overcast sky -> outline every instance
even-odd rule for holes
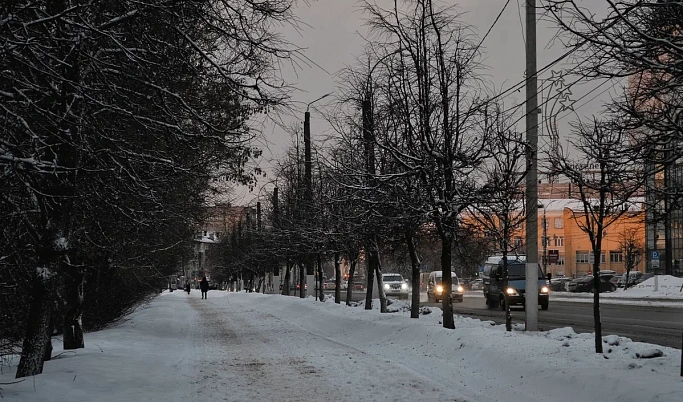
[[[290,124],[301,124],[306,104],[324,94],[335,91],[335,73],[346,66],[354,64],[355,56],[361,53],[367,37],[367,31],[359,2],[355,0],[310,0],[308,4],[301,1],[295,13],[302,22],[299,33],[289,29],[284,32],[291,42],[306,49],[305,54],[315,65],[299,65],[297,69],[285,68],[282,72],[283,77],[297,88],[292,97],[301,110],[297,119],[291,118]],[[486,72],[492,85],[499,90],[505,90],[523,80],[525,67],[524,20],[524,0],[510,0],[501,17],[484,42],[484,63],[488,68]],[[260,189],[272,178],[270,170],[271,160],[279,157],[292,142],[292,136],[280,127],[270,124],[263,128],[267,143],[259,142],[258,146],[265,149],[259,164],[268,174],[252,193],[243,188],[237,190],[237,203],[248,203],[256,198]],[[462,21],[473,26],[480,38],[487,32],[508,0],[442,0],[447,4],[454,4],[462,15]],[[538,69],[542,68],[566,51],[560,42],[552,40],[557,30],[549,23],[540,20],[537,29]],[[601,101],[609,97],[609,91],[591,102],[586,102],[610,87],[611,82],[595,90],[599,82],[573,88],[571,97],[580,110],[580,114],[589,115],[598,111]],[[316,132],[330,130],[319,114],[312,110],[312,136],[315,142]],[[513,105],[524,99],[524,89],[505,98],[506,105]],[[571,114],[561,120],[560,133],[569,131],[568,122],[573,118]],[[572,68],[571,62],[555,66],[554,71]],[[539,150],[548,145],[547,136],[539,138]],[[376,0],[378,4],[391,6],[392,0]],[[549,71],[540,75],[541,79],[551,76]],[[518,129],[524,130],[523,118]]]

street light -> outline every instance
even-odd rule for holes
[[[327,93],[316,99],[308,103],[306,111],[306,113],[309,113],[309,109],[311,105],[333,94],[331,93]]]
[[[309,109],[312,104],[321,100],[332,94],[333,93],[327,93],[308,103],[305,113],[304,126],[305,162],[304,160],[305,170],[304,180],[305,188],[305,207],[309,213],[312,205],[312,171],[311,148],[310,117]],[[306,273],[302,270],[299,276],[300,280],[299,283],[302,284],[300,291],[300,298],[304,297],[305,288],[303,285],[305,278],[305,274],[308,274],[308,272],[313,271],[313,265],[310,258],[306,258]],[[318,279],[316,276],[316,286],[315,284],[316,301],[320,291],[321,299],[322,301],[322,290],[317,288],[323,287],[318,285]],[[320,273],[318,276],[321,277]]]

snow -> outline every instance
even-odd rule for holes
[[[298,401],[321,400],[350,401],[609,401],[680,401],[683,394],[683,379],[679,377],[681,350],[637,342],[613,334],[603,337],[604,354],[593,353],[593,334],[576,334],[570,327],[541,332],[505,331],[503,326],[486,321],[456,316],[454,331],[441,328],[442,311],[438,308],[424,308],[420,319],[411,319],[408,302],[393,302],[389,307],[393,313],[380,314],[377,299],[372,310],[364,310],[362,302],[354,307],[325,302],[275,295],[210,291],[207,300],[200,300],[200,293],[166,292],[109,329],[86,334],[86,349],[65,352],[55,341],[55,359],[45,363],[44,373],[12,385],[17,359],[1,369],[0,380],[2,397],[10,401],[196,401]]]
[[[51,278],[53,275],[52,271],[47,267],[37,267],[36,269],[36,273],[38,277],[42,278],[43,280],[47,280]]]
[[[68,249],[68,242],[66,238],[62,236],[59,236],[55,241],[55,250],[60,251],[64,251]]]
[[[660,276],[650,278],[639,284],[632,286],[625,290],[621,288],[614,292],[600,293],[600,299],[608,303],[653,305],[651,304],[659,301],[662,306],[666,305],[683,306],[683,293],[682,289],[683,285],[683,279],[668,275],[658,275]],[[570,301],[568,300],[587,301],[592,302],[593,295],[588,293],[553,292],[552,296],[554,300]],[[657,281],[657,290],[655,290],[655,281]]]

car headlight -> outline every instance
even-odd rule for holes
[[[405,283],[404,283],[401,285],[401,289],[406,290],[408,289],[408,285]]]
[[[385,290],[389,290],[390,289],[390,285],[388,284],[384,284],[384,288]]]
[[[439,284],[436,288],[437,293],[442,293],[443,291],[443,287],[440,285]]]
[[[513,288],[508,287],[506,290],[506,293],[510,296],[516,296],[518,295],[517,291]]]
[[[545,286],[541,288],[540,292],[543,293],[549,293],[549,288]]]
[[[457,289],[457,291],[461,293],[464,292],[464,288],[462,286],[458,286]]]

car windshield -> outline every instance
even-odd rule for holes
[[[452,285],[456,286],[459,285],[459,281],[457,277],[453,276],[452,279]],[[437,285],[441,285],[442,281],[442,279],[441,277],[437,277],[436,279],[436,283]]]
[[[508,276],[511,277],[525,277],[525,268],[526,270],[525,264],[512,264],[508,265]],[[539,278],[543,278],[544,277],[542,271],[539,266],[538,272],[538,276]]]
[[[396,282],[403,281],[403,278],[399,275],[383,275],[383,280],[386,282]]]

